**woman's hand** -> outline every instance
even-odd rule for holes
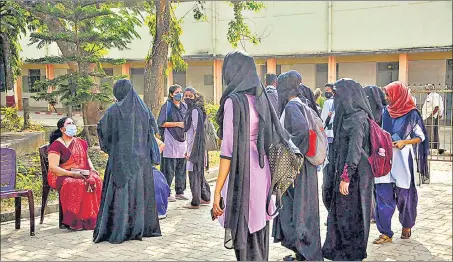
[[[404,148],[405,144],[406,146],[406,140],[400,140],[396,142],[392,142],[392,146],[395,148],[401,149]]]
[[[175,127],[184,128],[184,122],[177,122],[175,125],[177,126]]]
[[[349,183],[344,181],[341,181],[340,183],[339,190],[340,188],[340,193],[344,195],[348,195],[349,193]]]
[[[85,178],[82,174],[82,173],[78,171],[73,171],[71,177],[72,177],[76,179],[85,179]]]
[[[215,192],[214,196],[213,209],[213,213],[216,218],[220,217],[224,212],[220,207],[220,202],[221,196],[220,192]]]
[[[186,152],[184,155],[184,157],[188,160],[189,160],[189,156],[190,157],[188,153]]]

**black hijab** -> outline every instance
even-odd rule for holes
[[[184,122],[184,132],[186,132],[191,128],[192,124],[192,113],[195,109],[198,113],[198,118],[197,127],[194,140],[193,145],[189,159],[194,165],[194,169],[195,167],[198,172],[204,172],[205,146],[205,131],[204,124],[206,120],[206,113],[204,107],[204,103],[203,98],[195,89],[191,87],[187,87],[183,92],[192,92],[196,98],[192,99],[187,99],[188,110],[185,117]]]
[[[113,181],[117,187],[121,187],[125,185],[131,177],[139,174],[147,166],[160,163],[160,155],[158,146],[154,136],[154,132],[151,121],[153,118],[149,109],[144,104],[141,99],[133,88],[132,83],[128,80],[122,79],[115,83],[113,92],[118,101],[109,108],[106,113],[100,121],[97,128],[100,142],[101,149],[105,152],[109,154],[109,159],[108,164],[112,173]]]
[[[319,117],[320,117],[320,113],[317,106],[316,100],[315,100],[313,91],[308,87],[301,83],[299,86],[300,89],[302,93],[303,98],[308,101],[307,102],[308,106],[315,111],[318,116]],[[301,100],[304,101],[302,98],[301,96]]]
[[[247,247],[249,204],[250,182],[250,112],[248,100],[246,94],[255,95],[255,106],[259,116],[259,126],[257,146],[259,155],[259,162],[261,167],[264,167],[264,158],[273,140],[273,126],[271,118],[271,110],[274,110],[270,103],[262,86],[256,70],[254,59],[248,54],[242,51],[235,51],[226,55],[222,69],[224,82],[227,86],[220,101],[220,107],[217,114],[216,119],[220,127],[218,131],[219,137],[223,139],[223,130],[224,108],[227,99],[231,99],[233,106],[233,151],[228,184],[229,184],[226,201],[225,234],[225,248],[231,248],[242,249]]]
[[[348,132],[358,125],[362,125],[369,118],[374,119],[369,103],[368,99],[361,85],[357,82],[348,78],[344,78],[337,81],[334,86],[334,90],[335,94],[334,98],[335,118],[334,127],[335,133],[335,137],[337,137],[337,132],[341,132],[340,127],[344,131]]]
[[[375,120],[379,125],[381,124],[383,109],[387,104],[386,102],[384,93],[379,87],[375,86],[365,86],[364,89],[366,95],[370,104],[370,107],[372,111],[373,116]]]
[[[280,114],[282,114],[286,105],[289,101],[289,98],[294,96],[299,97],[302,95],[302,91],[300,90],[299,86],[301,79],[301,75],[296,71],[292,70],[287,72],[280,75],[279,78],[279,86],[277,90],[278,94],[279,106],[278,106]]]

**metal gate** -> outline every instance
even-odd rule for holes
[[[453,127],[453,85],[439,85],[429,84],[427,85],[423,85],[411,86],[409,87],[418,109],[424,117],[431,116],[424,120],[424,122],[430,139],[429,143],[430,145],[429,166],[431,173],[431,165],[436,161],[449,162],[453,162],[453,157],[452,153],[453,145],[453,135],[452,131]],[[439,109],[437,114],[432,114],[431,109],[435,110],[435,105],[439,105]],[[428,106],[431,100],[433,107]],[[427,101],[428,95],[430,99]]]

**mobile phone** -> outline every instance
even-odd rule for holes
[[[225,206],[224,207],[224,202],[223,197],[221,197],[219,203],[221,209],[224,210]],[[214,216],[213,207],[210,212],[211,212],[211,217],[213,221],[216,219],[215,214]]]

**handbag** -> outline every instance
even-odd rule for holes
[[[271,175],[271,180],[270,191],[269,189],[266,205],[266,211],[269,216],[274,216],[282,207],[282,203],[281,199],[283,195],[292,184],[299,173],[304,162],[304,158],[299,149],[294,145],[290,139],[290,135],[282,126],[276,114],[275,110],[271,109],[271,122],[273,123],[279,139],[269,147],[268,158]],[[269,207],[272,194],[276,196],[276,209],[273,214],[269,214]],[[263,90],[266,97],[270,103],[267,93]],[[265,88],[261,85],[263,89]],[[288,137],[288,139],[284,137]]]

